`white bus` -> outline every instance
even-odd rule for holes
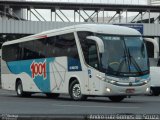
[[[145,38],[143,39],[147,42],[146,43],[148,54],[149,59],[150,63],[150,69],[151,83],[150,90],[150,94],[156,96],[160,95],[160,59],[159,54],[160,56],[159,51],[159,44],[155,39],[149,38]]]
[[[100,24],[85,24],[83,25],[77,25],[60,29],[48,31],[4,43],[2,47],[2,88],[10,90],[16,90],[18,96],[29,96],[33,93],[41,92],[50,97],[58,97],[61,93],[70,95],[73,100],[83,100],[90,96],[104,96],[109,97],[109,99],[115,102],[121,102],[126,96],[139,95],[145,94],[149,92],[149,86],[150,80],[148,58],[145,45],[140,33],[133,29],[120,26]]]

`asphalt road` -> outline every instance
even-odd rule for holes
[[[103,115],[110,114],[129,114],[127,115],[138,114],[160,114],[160,96],[132,96],[131,98],[127,98],[122,101],[123,102],[117,103],[111,102],[108,98],[102,97],[91,97],[86,101],[75,101],[71,100],[69,96],[65,95],[61,95],[58,99],[48,98],[42,94],[36,94],[29,98],[25,98],[17,97],[15,92],[13,91],[8,91],[0,89],[0,113],[1,115],[12,114],[20,114],[41,115],[70,115],[88,115],[99,114]],[[159,115],[159,119],[160,119],[160,115]]]
[[[91,97],[86,101],[72,101],[69,96],[65,95],[61,95],[58,99],[48,98],[41,94],[34,95],[30,98],[21,98],[17,97],[15,92],[11,91],[1,90],[0,88],[0,114],[72,114],[76,115],[81,114],[81,115],[94,114],[141,114],[156,114],[160,113],[160,96],[157,97],[153,96],[136,96],[129,98],[123,99],[125,100],[119,103],[115,103],[111,102],[108,98],[101,97]]]

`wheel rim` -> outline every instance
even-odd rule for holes
[[[81,93],[80,84],[75,84],[73,87],[73,96],[77,98],[80,98],[81,97]]]
[[[150,89],[150,95],[153,95],[153,91],[154,90]]]
[[[17,92],[20,96],[22,92],[22,86],[20,85],[18,85]]]

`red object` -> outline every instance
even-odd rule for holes
[[[47,38],[47,35],[39,35],[41,36],[36,36],[36,38]]]
[[[135,89],[126,89],[126,93],[134,93],[135,91]]]

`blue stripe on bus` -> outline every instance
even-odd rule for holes
[[[18,74],[25,73],[29,75],[33,80],[38,88],[43,92],[51,92],[50,85],[50,69],[49,67],[50,63],[55,61],[55,58],[46,58],[42,59],[35,59],[27,60],[17,61],[7,62],[7,65],[11,73],[12,72],[14,74]],[[68,62],[67,63],[68,71],[82,71],[81,64],[79,60],[72,58],[67,58]],[[33,71],[32,66],[36,72],[37,68],[34,67],[38,65],[36,64],[43,66],[44,61],[46,64],[46,78],[44,75],[44,73],[43,73],[40,75],[33,74]],[[41,67],[40,69],[42,69]]]
[[[148,74],[146,75],[140,76],[141,79],[147,79],[151,76]]]
[[[71,72],[76,71],[82,71],[82,69],[81,64],[79,59],[76,59],[68,57],[67,60],[68,58],[68,71],[73,71]]]
[[[20,74],[24,72],[27,73],[34,81],[38,88],[43,92],[51,92],[50,89],[50,77],[49,66],[50,62],[52,62],[56,59],[52,58],[46,58],[44,59],[36,59],[19,61],[7,62],[8,67],[10,71],[14,74]],[[33,62],[36,63],[42,63],[46,62],[46,77],[45,79],[43,75],[36,75],[34,76],[36,77],[32,78],[33,77],[33,72],[31,70],[31,66]]]

